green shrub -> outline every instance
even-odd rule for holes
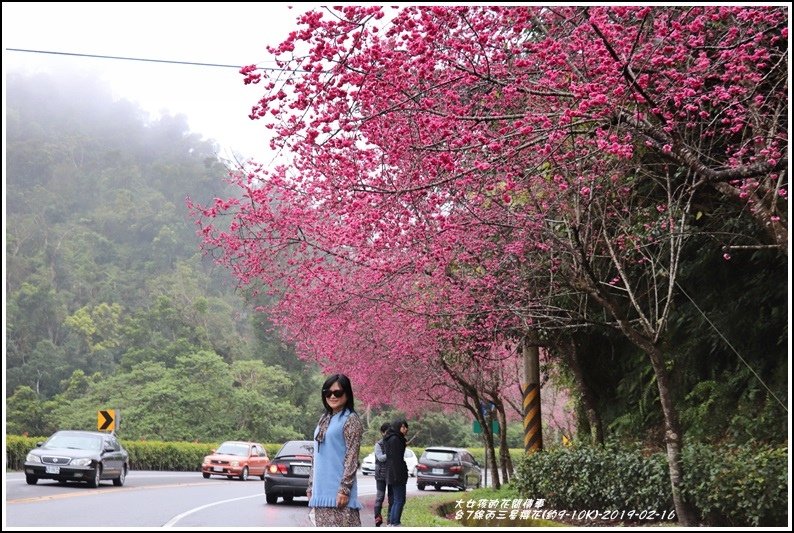
[[[664,453],[645,453],[638,447],[620,447],[614,443],[603,447],[579,447],[546,451],[527,456],[517,463],[514,481],[520,495],[529,498],[543,498],[548,508],[575,510],[591,509],[608,510],[645,510],[668,511],[673,509],[667,461]],[[781,526],[787,524],[787,448],[773,448],[756,444],[715,447],[702,445],[685,446],[683,454],[684,476],[682,486],[684,497],[696,510],[699,522],[706,525],[743,527],[752,526]]]
[[[743,527],[752,526],[786,526],[788,517],[787,502],[788,476],[787,471],[788,449],[748,443],[740,446],[727,445],[717,448],[699,444],[684,448],[684,478],[685,496],[698,510],[702,520],[706,525]]]
[[[34,448],[38,442],[46,441],[47,437],[32,437],[13,435],[6,435],[6,464],[8,469],[13,470],[22,470],[24,465],[25,458],[28,452]]]
[[[671,501],[665,489],[668,478],[664,458],[660,456],[645,458],[639,449],[623,450],[614,445],[601,448],[586,447],[576,448],[563,448],[528,456],[517,464],[515,482],[521,493],[529,497],[543,497],[549,507],[560,509],[599,509],[603,510],[644,509],[650,508],[662,510],[671,508]]]

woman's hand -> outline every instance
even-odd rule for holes
[[[349,496],[340,492],[341,493],[337,493],[337,497],[336,502],[337,508],[343,508],[348,504],[349,500]]]

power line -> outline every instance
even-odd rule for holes
[[[160,63],[197,66],[240,69],[243,65],[216,64],[210,63],[194,62],[171,60],[143,58],[90,54],[39,50],[10,48],[6,48],[7,51],[31,53],[69,56],[105,59],[134,61]],[[271,67],[257,67],[257,70],[270,71],[280,71],[283,69]]]
[[[787,408],[758,374],[740,354],[737,350],[708,317],[697,304],[681,286],[677,281],[675,283],[678,288],[689,300],[700,313],[708,323],[724,341],[738,357],[775,400],[780,404],[784,411],[788,412]]]

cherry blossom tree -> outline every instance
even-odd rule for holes
[[[673,498],[682,525],[693,521],[680,495],[682,435],[670,394],[663,339],[672,307],[681,246],[692,227],[691,201],[700,193],[743,204],[760,231],[735,246],[772,246],[787,250],[787,12],[776,7],[410,7],[389,14],[377,6],[351,6],[301,15],[301,28],[272,50],[283,70],[264,78],[255,65],[241,69],[247,83],[263,86],[265,93],[250,114],[273,130],[272,148],[289,159],[268,167],[252,165],[234,177],[244,196],[196,208],[205,242],[243,283],[268,287],[280,297],[271,311],[305,357],[345,368],[364,382],[364,395],[416,397],[415,390],[432,390],[434,382],[414,369],[442,364],[450,353],[472,365],[484,364],[499,342],[522,339],[529,330],[580,325],[595,306],[649,357],[656,375],[664,418]]]

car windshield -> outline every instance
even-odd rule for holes
[[[297,456],[306,455],[310,456],[313,455],[314,446],[312,441],[291,441],[284,444],[284,445],[277,455],[280,456]]]
[[[415,455],[411,450],[407,449],[406,450],[404,454],[404,458],[407,459],[415,457]]]
[[[102,439],[100,436],[57,434],[51,437],[42,448],[60,448],[98,451],[102,451]]]
[[[248,446],[243,444],[223,443],[214,453],[228,455],[247,456],[249,450]]]
[[[449,451],[429,450],[425,452],[425,459],[437,461],[453,461],[457,455],[453,452]]]

